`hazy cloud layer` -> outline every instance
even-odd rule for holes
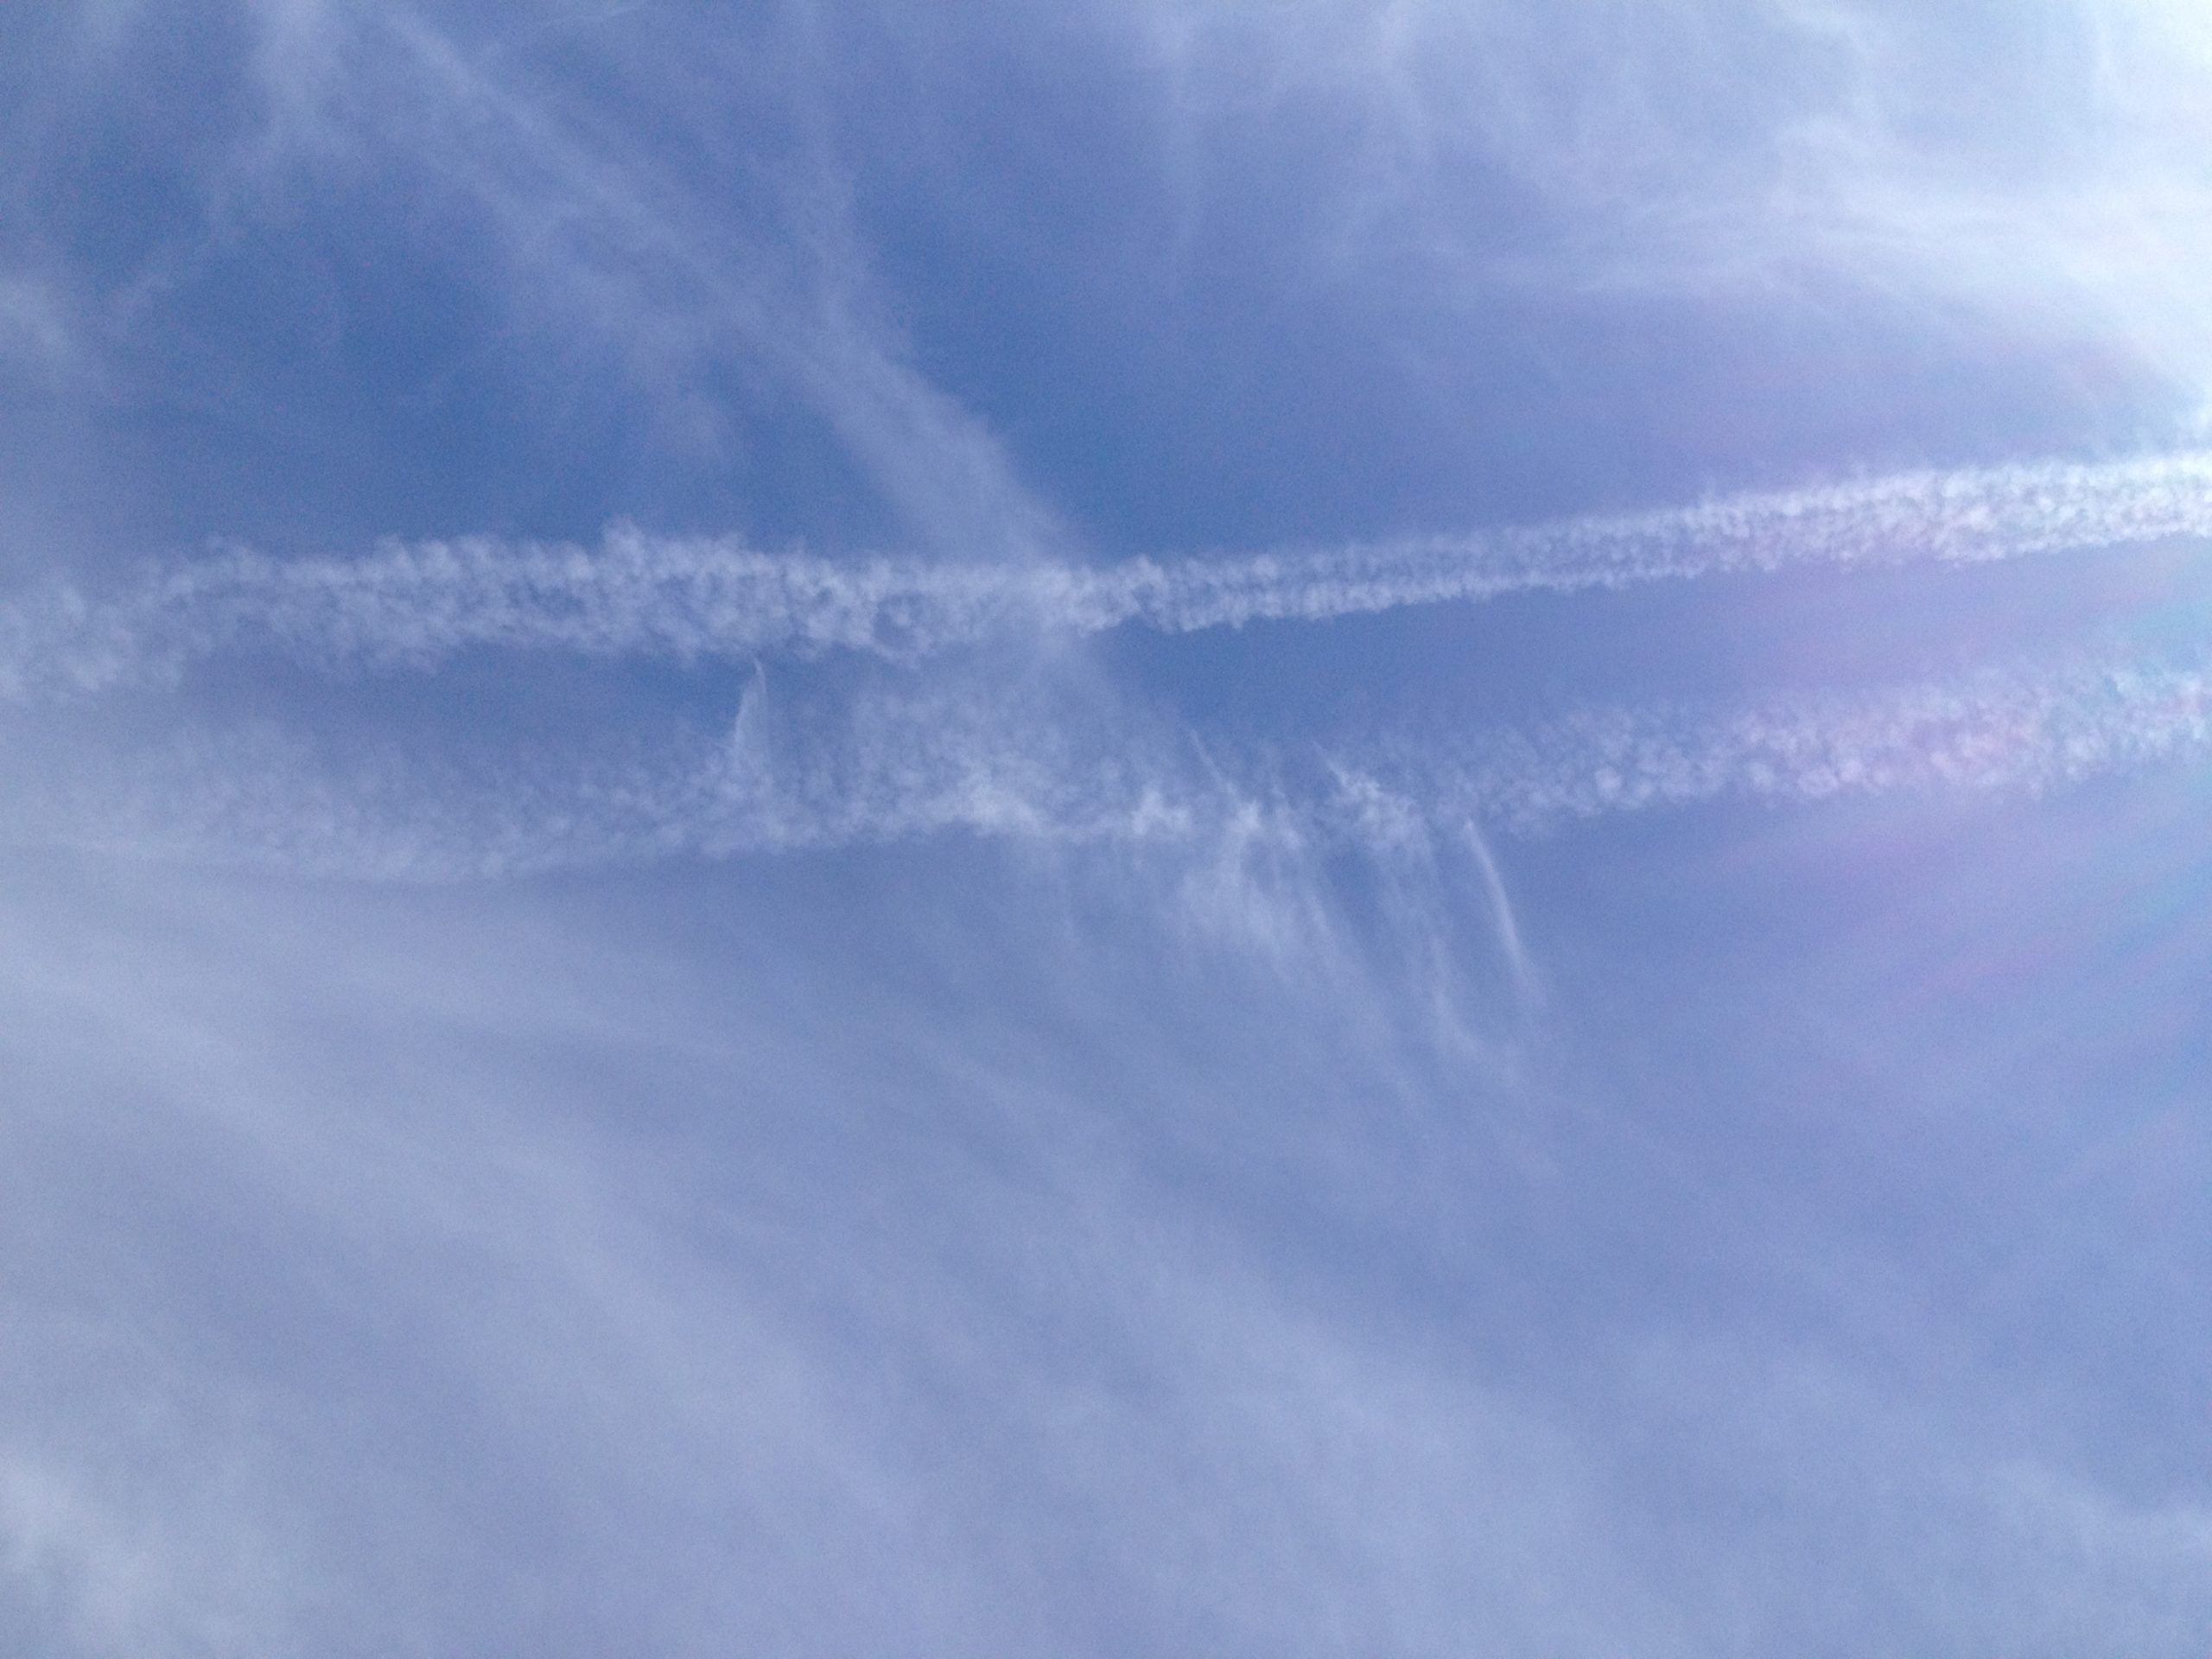
[[[1654,1659],[1827,1653],[2184,1659],[2211,1618],[2212,1485],[2203,1476],[2206,1110],[2205,760],[2212,751],[2212,460],[2204,453],[2212,29],[2182,0],[1920,7],[1865,0],[1531,6],[1431,0],[445,4],[189,0],[0,10],[0,1650],[38,1659],[429,1656],[1510,1653]]]

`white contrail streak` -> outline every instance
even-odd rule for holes
[[[1382,784],[1421,800],[1430,814],[1471,813],[1507,833],[1541,834],[1575,821],[1730,799],[1801,803],[1897,793],[2008,792],[2037,795],[2212,751],[2212,661],[2149,665],[2075,659],[1857,693],[1772,700],[1727,713],[1664,707],[1593,709],[1529,730],[1493,733],[1441,751],[1397,743],[1370,761]]]
[[[1384,850],[1485,830],[1526,837],[1600,817],[1730,800],[1802,803],[1888,794],[2044,793],[2212,751],[2212,658],[2152,666],[2075,658],[1856,694],[1773,700],[1735,709],[1602,707],[1539,726],[1435,741],[1348,737],[1322,750],[1236,750],[1063,705],[1021,711],[1022,698],[893,694],[834,709],[766,714],[754,703],[723,740],[702,734],[614,760],[596,749],[563,765],[482,773],[386,751],[372,763],[334,761],[309,744],[270,734],[185,741],[105,760],[66,747],[43,767],[13,765],[22,787],[0,809],[0,839],[385,879],[480,877],[686,856],[781,853],[955,836],[1049,845]]]
[[[1134,625],[1175,633],[1273,620],[1316,620],[1416,605],[1791,567],[1980,562],[2212,535],[2212,453],[2188,452],[2111,462],[1906,474],[1816,489],[1728,497],[1684,508],[1573,519],[1491,532],[1166,561],[1141,558],[1102,566],[939,563],[764,553],[730,537],[669,537],[617,528],[596,547],[478,538],[386,544],[364,558],[278,559],[235,547],[142,575],[133,586],[104,595],[59,585],[0,607],[0,697],[48,696],[169,678],[191,661],[232,651],[273,651],[316,667],[426,665],[472,647],[713,660],[846,649],[906,658],[997,637],[1098,632]]]

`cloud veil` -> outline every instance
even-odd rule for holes
[[[65,3],[0,22],[0,1643],[28,1658],[959,1653],[2189,1656],[2212,1616],[2202,1283],[2206,762],[2212,758],[2212,353],[2200,307],[2212,35],[2178,3],[1449,5],[1422,0],[760,5],[202,0],[166,8]]]

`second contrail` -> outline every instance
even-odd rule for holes
[[[709,659],[853,650],[910,658],[1004,636],[1093,633],[1132,626],[1180,633],[1271,620],[1318,620],[1412,606],[1800,567],[1982,562],[2212,535],[2212,453],[2185,452],[2110,461],[1906,473],[1818,488],[1730,496],[1672,509],[1567,519],[1478,533],[1095,565],[1036,562],[982,564],[766,553],[732,537],[666,537],[618,527],[594,546],[485,538],[385,543],[366,556],[281,559],[236,546],[150,570],[105,594],[60,584],[0,605],[0,695],[20,699],[163,680],[193,661],[230,652],[272,651],[314,665],[423,666],[470,648]]]

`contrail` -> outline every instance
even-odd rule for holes
[[[2015,792],[2034,796],[2212,751],[2212,659],[2151,664],[2080,658],[1993,668],[1954,678],[1853,693],[1772,699],[1730,711],[1662,706],[1592,708],[1531,728],[1481,734],[1455,745],[1421,747],[1400,741],[1367,753],[1363,760],[1382,785],[1422,803],[1430,814],[1471,813],[1502,833],[1546,834],[1578,821],[1727,800],[1808,803],[1897,793]]]
[[[1179,633],[1272,620],[1312,620],[1530,591],[1567,592],[1732,572],[1995,560],[2212,535],[2212,452],[2184,452],[2116,461],[1913,472],[1827,487],[1726,497],[1682,508],[1569,519],[1493,531],[1168,560],[1143,557],[1103,565],[944,563],[766,553],[732,537],[662,537],[617,527],[595,547],[476,537],[385,544],[363,557],[279,559],[238,547],[142,574],[133,584],[105,595],[60,584],[0,606],[0,696],[19,700],[168,680],[193,661],[228,652],[270,652],[327,669],[425,665],[474,648],[707,660],[851,651],[908,658],[995,638],[1093,633],[1128,626]]]
[[[605,748],[486,772],[389,749],[349,760],[264,727],[99,755],[67,744],[9,769],[25,784],[0,804],[0,841],[67,845],[201,862],[258,865],[371,879],[474,879],[665,859],[791,853],[952,836],[1054,846],[1236,848],[1251,855],[1337,849],[1387,853],[1494,834],[1525,839],[1604,817],[1725,802],[1808,803],[1891,794],[2046,793],[2212,751],[2212,656],[2155,664],[2076,657],[1857,693],[1769,699],[1736,708],[1598,706],[1537,725],[1448,738],[1344,734],[1330,744],[1239,747],[1083,702],[992,695],[985,682],[957,692],[907,692],[794,710],[765,710],[757,697],[727,732],[696,731],[617,754]]]

